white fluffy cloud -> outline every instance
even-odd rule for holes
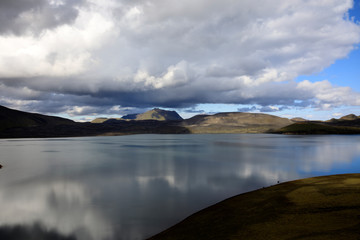
[[[46,101],[61,101],[66,98],[66,104],[51,111],[71,111],[75,109],[110,108],[114,106],[135,107],[166,106],[170,107],[189,106],[201,103],[226,103],[293,106],[298,100],[314,107],[323,109],[345,105],[360,105],[360,95],[349,88],[334,86],[327,81],[313,83],[306,81],[298,83],[294,81],[297,76],[319,72],[339,59],[346,57],[360,41],[360,26],[347,17],[347,13],[354,3],[350,0],[310,1],[301,0],[287,1],[283,0],[241,1],[234,0],[210,1],[206,0],[192,1],[159,0],[155,1],[94,0],[60,1],[31,0],[31,4],[20,2],[14,7],[10,1],[4,1],[0,14],[0,20],[12,9],[17,26],[8,21],[0,28],[0,90],[3,104],[13,101],[27,101],[35,111]],[[18,93],[24,91],[24,96],[6,94],[9,90]],[[37,21],[25,21],[27,16]],[[46,16],[50,24],[44,24]],[[81,98],[80,102],[70,101]]]
[[[72,25],[65,24],[51,30],[45,30],[39,35],[24,35],[20,36],[14,35],[6,35],[0,36],[0,77],[5,78],[29,78],[41,76],[43,77],[66,76],[72,76],[83,72],[96,63],[96,57],[92,52],[97,48],[102,47],[106,40],[111,34],[109,32],[112,27],[113,23],[100,14],[92,12],[88,10],[79,10],[79,15]],[[59,85],[63,84],[59,81]]]
[[[360,106],[360,94],[352,91],[350,87],[334,87],[329,81],[325,80],[320,82],[312,83],[306,80],[299,83],[297,87],[299,89],[307,92],[314,97],[313,103],[318,107],[322,109],[327,109],[343,105],[356,106]]]

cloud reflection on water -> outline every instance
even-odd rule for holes
[[[39,222],[48,228],[55,229],[60,233],[64,235],[69,235],[82,236],[78,239],[106,239],[109,234],[105,232],[109,223],[95,207],[91,203],[91,194],[85,185],[78,182],[59,180],[53,180],[47,181],[45,178],[44,181],[29,181],[26,183],[13,185],[9,188],[3,189],[0,193],[0,198],[1,210],[0,225],[4,225],[15,226],[19,224],[25,224],[29,225]]]

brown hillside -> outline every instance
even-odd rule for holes
[[[288,119],[266,114],[254,113],[246,113],[234,112],[232,113],[220,113],[213,115],[199,115],[184,121],[182,126],[187,128],[193,133],[263,133],[271,131],[294,123]]]

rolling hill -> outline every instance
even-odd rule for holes
[[[182,126],[188,128],[191,133],[263,133],[270,132],[275,130],[289,125],[295,123],[288,119],[266,114],[256,113],[250,113],[232,112],[230,113],[220,113],[213,115],[198,115],[186,120],[181,123]]]

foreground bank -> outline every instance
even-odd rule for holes
[[[311,178],[284,183],[236,196],[221,202],[194,214],[178,224],[149,239],[154,240],[179,239],[195,240],[207,239],[270,239],[359,239],[360,235],[360,174],[344,174]]]

